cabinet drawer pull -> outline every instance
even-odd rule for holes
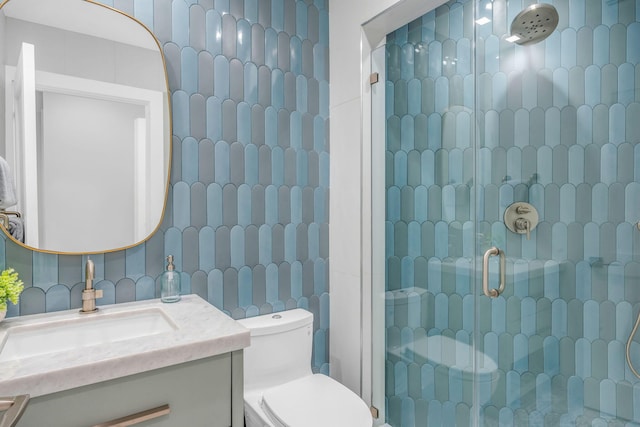
[[[21,395],[8,398],[0,397],[0,411],[6,411],[0,419],[0,427],[13,427],[17,424],[24,412],[31,397],[28,395]]]
[[[95,427],[124,427],[131,426],[166,415],[170,414],[170,406],[167,404],[161,406],[127,416],[103,423],[92,426]]]

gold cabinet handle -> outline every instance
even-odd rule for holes
[[[127,416],[103,423],[92,426],[95,427],[124,427],[136,425],[146,421],[161,417],[170,413],[170,408],[168,404],[166,404],[159,407],[140,412]]]
[[[486,296],[493,298],[497,297],[505,290],[506,272],[506,258],[504,252],[496,247],[492,247],[486,251],[483,257],[483,269],[482,273],[483,291]],[[499,279],[500,281],[498,289],[489,289],[488,281],[489,271],[489,258],[496,255],[500,257],[499,264],[500,264],[499,275]]]
[[[12,427],[16,426],[28,404],[30,397],[27,393],[27,395],[20,395],[9,398],[0,398],[0,411],[6,411],[0,420],[0,427]]]

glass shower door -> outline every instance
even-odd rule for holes
[[[385,400],[386,422],[393,426],[472,425],[477,418],[474,414],[474,383],[476,363],[474,350],[477,319],[476,270],[477,237],[475,193],[475,86],[473,46],[474,30],[465,17],[474,16],[473,2],[447,4],[388,35],[386,42],[385,116],[386,136],[384,169],[385,219],[385,265],[384,306],[386,350],[385,355]]]
[[[640,385],[625,359],[627,343],[638,314],[640,265],[639,261],[640,175],[640,3],[629,1],[591,1],[549,0],[558,12],[558,25],[544,41],[520,45],[508,40],[512,21],[533,2],[497,0],[450,1],[386,36],[384,218],[385,420],[392,426],[473,425],[597,425],[640,423]],[[640,366],[640,347],[635,340],[629,341],[629,359]]]

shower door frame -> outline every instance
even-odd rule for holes
[[[385,280],[385,271],[384,262],[379,263],[380,250],[384,256],[384,227],[380,229],[380,213],[384,224],[385,203],[384,190],[384,175],[376,177],[382,179],[381,183],[375,180],[374,174],[384,170],[385,121],[376,121],[373,110],[374,93],[370,79],[373,70],[384,71],[384,55],[381,59],[375,57],[375,51],[384,50],[387,34],[430,11],[448,2],[450,0],[400,0],[361,25],[360,31],[361,77],[361,173],[362,208],[361,213],[361,305],[360,388],[363,399],[370,404],[374,418],[374,426],[382,426],[385,422],[385,392],[384,383],[385,345],[384,328],[379,328],[379,321],[384,326],[384,317],[376,319],[376,314],[384,313],[384,298]],[[382,156],[375,157],[379,147],[374,144],[382,142]],[[377,85],[383,89],[385,78],[380,78]],[[384,136],[381,141],[374,138],[380,135]],[[382,378],[375,377],[381,373]]]

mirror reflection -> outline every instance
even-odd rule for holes
[[[168,178],[170,151],[170,126],[167,81],[163,58],[156,40],[146,28],[133,19],[117,11],[86,0],[8,0],[0,7],[0,99],[0,135],[5,135],[0,145],[0,220],[12,238],[36,250],[69,253],[105,252],[130,246],[145,240],[158,226],[163,212]]]

